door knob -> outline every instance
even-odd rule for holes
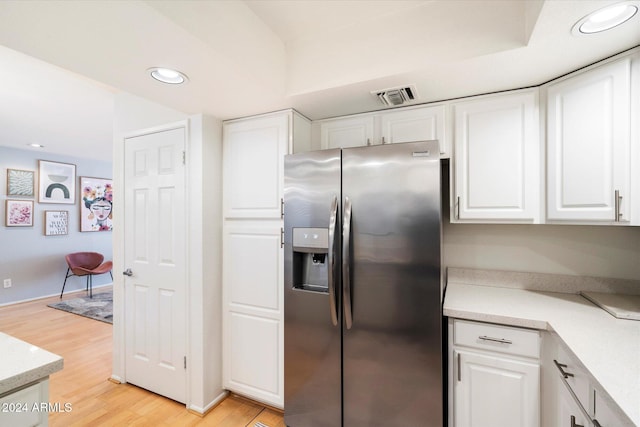
[[[133,274],[132,270],[129,268],[128,268],[121,274],[131,277]]]

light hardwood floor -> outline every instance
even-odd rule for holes
[[[49,422],[51,427],[96,426],[184,426],[252,427],[259,422],[270,427],[285,427],[282,414],[236,396],[230,396],[203,418],[189,413],[184,405],[129,384],[115,384],[107,380],[111,374],[112,346],[112,325],[47,307],[48,303],[59,301],[58,296],[35,301],[0,307],[0,331],[60,355],[64,358],[64,369],[50,377],[50,403],[71,404],[71,412],[50,413]],[[74,298],[84,293],[65,294],[64,299]],[[95,289],[98,293],[107,288]]]

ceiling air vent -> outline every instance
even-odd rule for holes
[[[388,106],[398,106],[413,101],[417,99],[417,93],[414,85],[410,85],[406,86],[375,91],[370,92],[376,96],[383,105]]]

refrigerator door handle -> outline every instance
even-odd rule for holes
[[[329,227],[328,236],[329,240],[328,245],[328,259],[329,263],[328,268],[328,279],[329,301],[332,324],[337,327],[338,323],[337,308],[336,302],[335,285],[335,231],[338,212],[337,213],[338,205],[338,199],[334,194],[331,206],[330,213]]]
[[[349,198],[345,196],[344,205],[343,232],[342,270],[343,274],[343,302],[346,328],[351,329],[353,321],[352,316],[351,286],[350,275],[350,245],[351,223],[352,205]]]

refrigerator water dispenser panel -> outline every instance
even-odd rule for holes
[[[328,293],[328,228],[293,228],[293,285],[294,289],[325,293]]]

